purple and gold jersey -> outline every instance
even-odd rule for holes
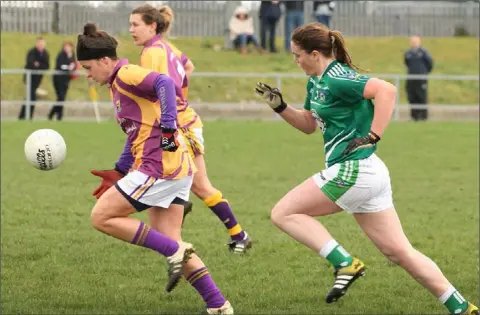
[[[170,128],[176,128],[176,104],[174,91],[174,82],[168,77],[133,64],[128,64],[128,60],[122,59],[118,63],[109,81],[111,96],[116,114],[116,118],[122,129],[127,135],[127,140],[124,151],[116,165],[123,171],[137,170],[149,176],[162,179],[177,179],[193,175],[196,169],[181,136],[180,140],[180,146],[176,152],[163,151],[160,146],[161,136],[160,124]]]
[[[144,48],[141,53],[140,64],[144,68],[152,70],[159,73],[167,75],[172,78],[175,83],[177,89],[176,91],[179,98],[183,100],[185,105],[180,105],[177,107],[178,117],[178,123],[180,128],[186,128],[193,127],[200,128],[203,126],[199,117],[195,111],[188,104],[187,98],[188,90],[188,81],[185,74],[184,65],[187,63],[188,59],[183,53],[171,44],[164,40],[160,35],[156,35],[144,45]]]
[[[175,54],[180,61],[183,67],[185,67],[185,66],[189,60],[189,58],[173,44],[165,39],[162,39],[163,42],[168,45],[168,46]],[[188,78],[184,75],[184,80],[182,86],[182,93],[184,98],[188,100],[188,84],[189,86]]]

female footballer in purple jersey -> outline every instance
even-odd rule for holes
[[[194,67],[190,59],[165,38],[173,21],[173,11],[167,6],[163,6],[159,9],[147,4],[135,8],[130,15],[130,33],[136,45],[144,46],[140,57],[140,66],[167,75],[174,80],[177,90],[177,105],[178,117],[177,122],[182,134],[186,139],[188,149],[198,170],[195,174],[191,191],[204,202],[224,225],[230,236],[228,247],[231,252],[239,254],[247,252],[252,246],[252,239],[239,223],[228,201],[220,191],[212,185],[207,174],[206,165],[204,157],[205,153],[203,133],[203,124],[198,114],[188,103],[187,99],[189,79]],[[92,174],[101,177],[102,181],[98,188],[92,193],[98,198],[104,191],[122,177],[129,165],[117,162],[115,168],[110,170],[93,170]],[[157,220],[155,211],[149,210],[150,224],[155,227]],[[192,209],[192,205],[189,201],[185,207],[185,215]],[[129,148],[125,146],[125,154],[129,154]]]
[[[364,232],[379,250],[389,259],[400,266],[441,302],[452,314],[479,315],[478,308],[463,298],[434,262],[412,246],[404,232],[393,202],[389,171],[387,167],[374,152],[389,123],[395,104],[396,87],[388,82],[357,73],[345,46],[343,35],[338,31],[331,31],[321,23],[311,23],[298,28],[292,33],[291,48],[295,62],[310,76],[307,85],[307,93],[303,109],[296,109],[287,105],[278,89],[273,89],[262,83],[257,84],[256,91],[274,111],[295,128],[309,135],[319,129],[323,133],[326,168],[291,190],[272,208],[271,217],[273,223],[286,233],[328,260],[335,269],[335,283],[325,299],[327,303],[335,302],[344,295],[351,284],[364,273],[365,267],[364,263],[347,252],[314,217],[334,214],[343,210],[352,214]],[[412,295],[412,299],[420,298]]]
[[[103,85],[108,84],[116,115],[117,121],[127,136],[127,143],[132,153],[126,156],[131,167],[128,173],[102,194],[93,208],[91,216],[92,225],[100,231],[121,240],[155,250],[166,257],[169,267],[169,279],[166,289],[168,293],[177,285],[183,274],[188,280],[195,279],[192,284],[205,301],[207,314],[233,314],[233,308],[214,283],[202,261],[195,253],[192,245],[181,240],[181,225],[184,205],[188,200],[194,174],[196,169],[187,149],[182,136],[177,133],[177,114],[174,82],[167,76],[128,63],[127,59],[118,59],[116,51],[117,41],[104,31],[98,31],[94,24],[86,23],[83,34],[78,36],[77,47],[77,57],[82,66],[88,73],[87,77]],[[157,224],[156,230],[129,215],[150,208],[159,209],[162,224]]]

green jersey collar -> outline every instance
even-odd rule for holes
[[[317,76],[318,79],[322,79],[323,75],[326,73],[338,63],[340,63],[335,59],[331,61],[324,70],[320,76]]]

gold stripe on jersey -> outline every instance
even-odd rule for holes
[[[168,75],[168,60],[165,48],[163,46],[163,43],[159,42],[154,43],[159,44],[163,47],[150,47],[144,49],[141,55],[140,62],[141,67],[152,70],[159,73],[163,74]]]
[[[130,64],[125,66],[124,66],[118,71],[117,78],[118,79],[124,83],[128,85],[138,86],[149,74],[151,74],[151,71],[136,65],[132,65]]]

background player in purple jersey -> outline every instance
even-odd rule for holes
[[[94,80],[102,85],[108,84],[116,114],[117,121],[127,136],[126,147],[130,147],[130,154],[120,156],[119,164],[130,164],[129,172],[112,187],[105,191],[94,206],[91,216],[92,224],[96,229],[118,239],[155,250],[166,257],[169,265],[169,280],[166,289],[169,293],[178,283],[183,274],[205,301],[207,314],[233,314],[233,309],[213,281],[202,261],[195,253],[192,245],[181,240],[181,225],[184,205],[188,200],[191,186],[196,169],[187,149],[182,136],[177,133],[176,126],[177,115],[175,95],[175,84],[169,77],[129,63],[126,59],[118,59],[116,51],[117,43],[115,39],[103,31],[97,31],[95,24],[87,23],[84,28],[84,33],[78,36],[77,49],[77,56],[83,68],[87,70],[87,78]],[[155,230],[130,215],[151,208],[161,210],[161,223]]]
[[[157,9],[147,4],[134,9],[130,17],[130,32],[136,45],[143,46],[140,61],[141,66],[173,77],[179,74],[182,80],[176,84],[181,88],[179,97],[184,101],[178,107],[178,122],[183,134],[187,140],[187,146],[198,170],[194,177],[192,192],[205,203],[225,226],[230,236],[229,249],[234,253],[245,253],[252,245],[252,241],[247,232],[243,230],[232,210],[230,204],[221,191],[214,187],[208,178],[204,156],[205,152],[203,133],[203,124],[199,116],[193,108],[188,105],[188,89],[189,79],[187,70],[191,71],[193,64],[186,55],[170,42],[166,40],[165,36],[169,31],[172,24],[174,15],[172,10],[167,6],[163,6]],[[173,57],[172,52],[180,61],[176,66],[170,65]]]

